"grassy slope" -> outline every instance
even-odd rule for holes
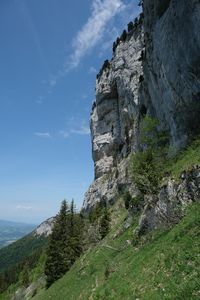
[[[117,238],[113,240],[113,234],[118,231],[117,228],[121,228],[125,214],[124,211],[115,216],[116,223],[111,232],[96,248],[89,251],[80,258],[66,275],[47,290],[42,290],[32,299],[37,300],[55,299],[58,300],[68,299],[66,300],[86,300],[105,299],[122,300],[145,299],[149,300],[172,299],[180,300],[200,299],[200,284],[198,279],[200,275],[200,240],[199,236],[200,220],[200,204],[198,203],[190,206],[181,222],[172,229],[164,232],[155,232],[147,237],[136,246],[128,245],[127,241],[132,235],[134,225],[123,233]],[[118,208],[113,214],[117,214]]]
[[[200,139],[198,139],[193,142],[193,143],[180,153],[177,156],[177,157],[168,162],[166,166],[166,169],[171,172],[173,176],[177,179],[182,172],[191,168],[191,166],[196,164],[200,164]]]

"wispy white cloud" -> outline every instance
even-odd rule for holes
[[[48,83],[49,83],[50,88],[51,87],[54,87],[55,86],[57,82],[57,78],[55,77],[51,78],[50,78]]]
[[[114,39],[120,34],[126,23],[133,19],[138,13],[137,2],[136,0],[92,0],[91,9],[91,13],[87,21],[77,33],[72,43],[71,55],[68,55],[63,65],[57,73],[52,76],[52,73],[49,78],[46,82],[48,85],[48,89],[47,93],[51,94],[53,89],[57,84],[58,81],[63,77],[71,70],[75,69],[80,63],[83,58],[94,49],[98,44],[99,46],[98,54],[101,58],[108,49],[111,49]],[[97,73],[95,69],[89,68],[88,74]]]
[[[70,132],[76,134],[85,135],[89,135],[90,133],[90,128],[88,126],[84,125],[83,125],[78,129],[71,129]]]
[[[85,25],[81,29],[78,33],[73,42],[73,53],[70,58],[68,63],[66,64],[65,69],[67,71],[71,69],[75,68],[79,65],[81,58],[87,54],[92,48],[96,46],[103,36],[106,28],[107,23],[111,20],[114,16],[125,8],[125,4],[120,0],[93,0],[92,5],[92,11],[91,15]]]
[[[37,99],[36,102],[36,103],[40,105],[43,104],[43,99],[39,97],[38,101]]]
[[[33,209],[33,207],[27,205],[19,204],[16,206],[17,211],[18,210],[22,210],[29,211]]]
[[[48,132],[35,132],[34,135],[38,137],[45,138],[49,138],[47,139],[52,138],[51,134]]]
[[[69,133],[69,132],[65,130],[61,130],[60,129],[59,134],[62,138],[68,138],[70,134]]]
[[[87,125],[84,119],[81,124],[81,125],[78,126],[74,124],[71,124],[71,126],[64,130],[60,130],[58,133],[58,134],[60,137],[65,139],[73,135],[89,135],[90,133],[90,129]],[[74,120],[73,121],[74,123]]]
[[[91,66],[89,69],[88,73],[90,74],[94,74],[97,73],[97,69],[95,67]]]

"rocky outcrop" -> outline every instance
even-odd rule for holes
[[[181,1],[177,0],[143,0],[143,13],[128,34],[118,44],[114,49],[113,57],[110,62],[106,62],[97,77],[96,88],[96,100],[93,105],[91,116],[92,150],[95,173],[95,180],[86,194],[83,206],[83,211],[89,211],[98,201],[105,200],[109,203],[114,202],[120,189],[124,186],[133,194],[137,192],[127,172],[130,152],[137,151],[140,118],[146,114],[153,116],[159,120],[160,128],[168,130],[170,134],[171,145],[175,150],[181,148],[187,143],[191,136],[200,132],[199,118],[200,110],[200,37],[199,29],[200,25],[200,0]]]
[[[200,165],[195,166],[189,171],[182,173],[180,180],[181,181],[177,183],[174,179],[166,179],[165,178],[166,182],[161,189],[158,195],[150,196],[146,196],[145,203],[146,203],[141,217],[140,219],[138,228],[136,229],[136,233],[139,235],[160,227],[165,226],[171,225],[179,221],[183,214],[185,207],[190,203],[194,201],[200,201]]]
[[[141,53],[143,49],[143,35],[142,22],[133,30],[128,35],[126,42],[121,41],[119,46],[116,49],[112,60],[102,71],[96,82],[96,100],[93,106],[91,117],[92,149],[94,164],[95,162],[95,180],[105,174],[110,172],[112,168],[117,166],[118,161],[125,157],[131,150],[134,144],[135,133],[134,122],[136,118],[138,102],[139,82],[142,75],[142,66]]]
[[[55,220],[55,217],[51,217],[53,218],[50,218],[43,222],[37,227],[33,233],[34,236],[38,237],[43,236],[47,237],[51,234]]]
[[[121,41],[116,49],[112,59],[97,77],[96,88],[96,100],[93,105],[91,117],[92,152],[93,156],[95,173],[95,180],[86,194],[83,206],[83,210],[87,211],[99,201],[103,199],[110,203],[114,202],[119,189],[124,185],[133,190],[132,182],[128,179],[127,168],[129,155],[136,146],[138,107],[139,84],[143,75],[142,65],[143,37],[143,33],[142,18],[139,22],[128,35],[125,42]]]

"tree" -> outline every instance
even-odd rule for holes
[[[123,42],[125,42],[127,37],[127,33],[126,30],[124,30],[121,35],[120,40]]]
[[[68,263],[68,259],[66,253],[67,233],[66,235],[67,225],[67,220],[68,206],[66,200],[64,200],[61,205],[60,211],[56,217],[56,219],[53,228],[52,233],[50,236],[49,245],[47,251],[47,259],[45,265],[45,274],[47,277],[46,285],[48,287],[55,281],[61,277],[68,269],[69,268]]]
[[[101,216],[99,231],[102,239],[108,234],[110,227],[110,214],[106,206],[104,209],[104,212],[102,218]]]
[[[134,29],[134,25],[132,21],[128,23],[128,32],[132,31]]]
[[[140,151],[132,155],[132,158],[130,162],[131,171],[133,176],[133,179],[136,184],[141,192],[145,194],[153,193],[153,194],[157,193],[159,187],[160,181],[163,176],[164,166],[163,168],[166,157],[169,140],[169,136],[167,131],[159,131],[158,128],[159,123],[158,120],[146,115],[142,120],[140,126]]]
[[[83,228],[84,226],[83,219],[80,214],[77,214],[75,210],[74,200],[72,200],[70,207],[70,212],[68,220],[67,233],[67,240],[66,251],[68,255],[69,268],[70,267],[71,267],[75,261],[80,255],[82,252],[82,238]]]
[[[75,261],[77,257],[79,257],[82,251],[82,240],[83,220],[81,216],[75,212],[74,200],[73,199],[69,208],[65,199],[61,205],[61,209],[56,218],[50,239],[49,244],[47,251],[47,259],[45,265],[45,273],[47,277],[47,281],[46,286],[48,287],[55,281],[60,278],[68,271]]]

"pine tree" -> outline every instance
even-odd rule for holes
[[[56,218],[50,239],[49,244],[47,251],[47,259],[45,265],[45,273],[47,277],[47,287],[49,287],[52,283],[58,279],[69,269],[69,265],[68,258],[66,254],[66,250],[67,236],[66,232],[67,230],[67,222],[68,206],[66,200],[64,200],[61,205],[61,207],[60,211],[56,217]]]
[[[47,258],[45,266],[45,273],[47,277],[47,281],[46,286],[48,287],[54,282],[61,277],[68,271],[75,261],[80,255],[82,251],[82,240],[83,220],[79,213],[78,215],[75,210],[74,200],[71,201],[70,210],[65,199],[62,203],[60,211],[56,217],[52,233],[50,237],[49,246],[47,250]]]
[[[104,213],[100,221],[100,226],[99,231],[102,239],[108,234],[110,227],[110,214],[106,206],[104,209]]]
[[[67,248],[68,256],[70,263],[71,266],[80,255],[82,251],[82,237],[83,225],[83,221],[80,215],[81,214],[76,214],[74,202],[74,200],[72,200],[70,207],[70,211],[68,223],[68,229]]]

